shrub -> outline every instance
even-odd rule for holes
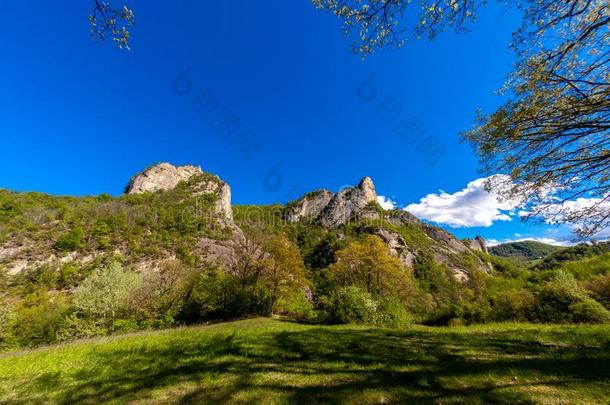
[[[59,288],[66,288],[74,285],[78,281],[79,273],[79,267],[74,263],[68,263],[61,266],[59,270],[58,283]]]
[[[116,332],[125,333],[137,331],[140,327],[140,326],[137,321],[130,319],[119,319],[114,322],[113,326],[113,330]]]
[[[128,300],[129,294],[137,288],[141,280],[138,275],[130,271],[124,271],[119,263],[113,262],[108,266],[103,268],[99,271],[92,274],[83,281],[76,289],[74,295],[74,303],[79,315],[86,319],[94,320],[97,325],[102,329],[112,329],[114,323],[126,308]]]
[[[584,291],[578,285],[572,275],[560,271],[555,277],[555,279],[545,283],[536,293],[536,319],[543,322],[570,322],[571,319],[569,311],[570,306],[586,299],[587,297]]]
[[[15,346],[16,344],[15,338],[13,334],[14,319],[15,317],[13,306],[7,302],[0,300],[0,352],[7,350]]]
[[[316,317],[316,312],[308,296],[308,290],[302,290],[280,299],[277,305],[277,313],[285,315],[297,320],[304,321],[313,321]]]
[[[381,297],[377,299],[369,293],[356,286],[349,286],[340,288],[332,292],[326,304],[326,321],[333,323],[354,324],[368,324],[383,327],[399,328],[404,327],[412,323],[412,317],[397,296]]]
[[[165,319],[161,324],[168,324],[167,319],[172,319],[169,324],[173,324],[173,320],[183,304],[196,279],[195,271],[178,260],[167,260],[160,263],[156,269],[151,269],[142,276],[140,284],[129,293],[128,302],[129,312],[135,315],[142,321],[146,321],[157,324],[161,318]]]
[[[610,312],[602,305],[596,301],[589,298],[581,302],[575,303],[569,306],[569,313],[573,322],[582,323],[606,323],[610,322]]]
[[[260,283],[243,283],[240,277],[227,273],[221,269],[209,269],[199,274],[177,318],[188,323],[194,323],[204,321],[222,320],[233,319],[251,315],[259,315],[266,316],[271,314],[273,302],[270,292]]]
[[[28,296],[16,309],[14,314],[13,333],[15,339],[19,346],[24,347],[31,347],[42,344],[51,343],[57,340],[57,332],[60,327],[61,322],[68,310],[68,306],[62,296],[58,295],[52,295],[39,291]]]
[[[379,326],[394,328],[403,328],[413,323],[413,318],[399,299],[395,297],[390,297],[386,298],[381,298],[378,319],[376,323]]]
[[[48,265],[43,265],[35,270],[32,281],[35,287],[40,288],[40,287],[53,288],[56,286],[58,279],[58,274],[55,268]]]
[[[379,304],[369,293],[355,286],[348,286],[336,290],[331,294],[328,311],[329,319],[332,322],[350,324],[375,324],[377,319]]]
[[[452,318],[447,321],[447,326],[453,327],[462,326],[463,326],[467,323],[461,318],[459,318],[455,317],[457,318]]]
[[[520,289],[512,289],[496,293],[491,299],[491,318],[495,321],[526,321],[530,319],[535,303],[535,296],[531,291],[522,288]]]
[[[55,244],[55,248],[60,251],[64,252],[75,251],[81,248],[83,244],[83,240],[84,232],[82,227],[78,226],[73,229],[59,238]]]
[[[112,231],[107,221],[98,220],[93,226],[91,233],[95,239],[97,243],[99,248],[103,250],[111,248],[111,240],[110,236]]]
[[[95,319],[85,318],[78,315],[74,310],[65,316],[61,321],[57,333],[57,340],[64,341],[79,338],[87,338],[102,335],[106,333],[106,329],[101,327]]]
[[[604,305],[606,309],[610,310],[610,271],[608,274],[601,276],[595,278],[586,284],[586,288],[590,291],[593,297],[597,301]]]

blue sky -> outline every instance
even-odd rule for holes
[[[460,142],[458,133],[471,128],[477,107],[490,112],[503,101],[496,95],[514,61],[508,46],[511,32],[519,25],[519,15],[494,3],[483,10],[471,34],[444,33],[435,42],[411,41],[402,49],[380,51],[364,61],[350,51],[336,18],[314,9],[309,0],[206,2],[192,0],[176,2],[135,0],[129,3],[136,16],[131,52],[118,50],[109,42],[93,42],[88,35],[89,2],[7,2],[3,7],[4,21],[0,29],[4,52],[0,72],[0,139],[0,188],[73,195],[120,194],[131,175],[156,162],[202,165],[203,169],[218,174],[232,186],[234,204],[267,204],[296,198],[299,193],[319,188],[337,189],[371,175],[379,193],[405,207],[443,189],[454,204],[476,204],[482,195],[476,189],[454,196],[482,175],[469,146]],[[516,214],[508,221],[503,211],[492,217],[490,227],[443,224],[460,237],[479,235],[498,240],[526,237],[554,237],[564,229],[521,224]],[[413,132],[404,135],[411,143],[398,136],[394,127],[406,120],[416,126],[418,139]],[[220,131],[217,116],[228,116],[239,125]],[[446,152],[432,165],[430,159],[440,156],[425,147],[432,140]],[[362,83],[372,77],[376,96],[369,101],[370,88]],[[176,77],[186,72],[190,87]]]

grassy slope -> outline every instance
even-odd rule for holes
[[[610,389],[610,326],[553,326],[512,324],[449,328],[416,327],[403,331],[351,326],[319,327],[265,319],[256,319],[203,327],[198,327],[99,339],[0,356],[0,403],[90,403],[94,402],[189,403],[229,402],[298,403],[334,402],[351,403],[412,402],[459,403],[535,402],[550,403],[606,403]]]

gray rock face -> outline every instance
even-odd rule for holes
[[[305,219],[312,220],[319,224],[329,227],[333,227],[343,225],[349,221],[356,214],[360,214],[367,205],[377,202],[377,197],[374,185],[370,177],[364,177],[357,186],[346,188],[335,194],[327,190],[320,190],[306,195],[289,206],[287,210],[287,218],[289,222],[296,222]]]
[[[484,238],[480,236],[476,236],[475,239],[467,239],[465,242],[466,246],[470,249],[474,251],[477,251],[485,253],[489,253],[488,250],[485,239]]]
[[[467,247],[453,236],[452,234],[440,228],[424,224],[423,227],[424,231],[428,236],[434,240],[443,244],[450,250],[455,253],[462,253],[467,251]]]
[[[292,204],[288,207],[286,215],[289,222],[295,222],[304,219],[314,220],[318,218],[322,211],[328,204],[333,197],[333,193],[327,190],[320,190],[313,192],[306,195]]]
[[[402,236],[396,233],[381,228],[376,231],[376,235],[380,237],[388,247],[391,253],[399,259],[405,268],[413,268],[416,258],[409,248],[408,244]]]
[[[360,182],[357,187],[350,187],[342,190],[333,196],[333,197],[321,213],[318,220],[321,224],[329,227],[338,226],[347,223],[355,214],[359,214],[366,206],[372,203],[377,203],[377,197],[374,185],[372,181],[369,177],[365,177]]]
[[[135,176],[131,181],[126,191],[126,194],[138,194],[172,190],[177,187],[180,182],[189,180],[192,176],[203,176],[204,173],[200,167],[192,166],[181,166],[177,167],[167,163],[160,163],[147,169],[143,172]],[[195,196],[206,194],[215,193],[218,197],[215,203],[215,212],[230,224],[234,223],[231,205],[231,190],[229,185],[216,176],[210,176],[195,186]]]
[[[215,210],[220,213],[228,220],[231,222],[233,221],[233,213],[231,205],[231,189],[227,183],[222,182],[219,187],[218,194],[219,198],[217,200],[215,204]]]
[[[185,181],[195,175],[202,175],[203,171],[200,167],[190,166],[184,166],[176,167],[168,163],[160,163],[147,169],[143,172],[135,176],[131,181],[126,191],[126,194],[137,194],[150,192],[165,191],[174,189],[181,181]]]
[[[287,219],[291,222],[307,220],[319,225],[329,228],[339,227],[354,219],[369,220],[373,223],[379,219],[398,227],[405,226],[415,226],[421,229],[425,234],[434,259],[437,263],[446,265],[452,272],[456,279],[461,282],[467,282],[470,277],[470,270],[467,265],[462,264],[460,259],[462,255],[472,255],[473,250],[486,251],[485,241],[479,237],[470,244],[459,241],[455,236],[441,228],[426,224],[410,213],[400,210],[387,211],[383,212],[371,205],[377,202],[377,196],[374,184],[369,177],[364,177],[357,186],[345,188],[335,194],[325,190],[320,190],[306,195],[287,207]],[[405,268],[413,268],[422,252],[420,247],[410,246],[403,236],[396,232],[379,226],[373,233],[382,239],[391,253],[399,259]],[[489,265],[474,255],[474,265],[480,270],[485,272],[489,271]]]

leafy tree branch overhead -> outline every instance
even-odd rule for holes
[[[593,235],[610,225],[610,7],[607,0],[497,0],[519,10],[523,16],[522,25],[514,34],[511,46],[517,57],[517,62],[503,89],[512,99],[491,114],[479,114],[475,127],[462,135],[479,155],[484,172],[510,174],[510,179],[498,176],[488,183],[488,188],[508,200],[523,200],[528,217],[541,217],[550,222],[574,223],[579,234]],[[350,40],[352,51],[364,58],[381,48],[402,47],[409,36],[433,39],[442,31],[450,29],[458,33],[467,32],[476,20],[477,13],[487,0],[423,0],[416,2],[409,0],[311,0],[315,7],[333,14],[341,23],[344,35]],[[95,0],[95,7],[90,17],[92,34],[97,40],[111,34],[118,47],[129,49],[129,28],[134,22],[133,12],[126,6],[117,10],[108,3]]]
[[[94,40],[104,40],[107,36],[111,36],[116,45],[121,49],[130,49],[129,43],[130,33],[127,29],[135,23],[135,17],[133,11],[125,5],[121,8],[113,8],[110,3],[98,0],[94,0],[94,7],[89,17],[90,29],[90,33]]]
[[[540,217],[549,222],[564,222],[576,224],[576,230],[583,235],[593,235],[610,225],[610,6],[606,0],[583,0],[561,1],[539,0],[518,2],[524,14],[523,26],[514,34],[512,46],[518,57],[516,66],[504,88],[512,99],[490,115],[480,114],[476,126],[464,135],[479,155],[485,171],[510,174],[512,185],[490,182],[488,188],[501,191],[504,198],[527,200],[527,217]]]

